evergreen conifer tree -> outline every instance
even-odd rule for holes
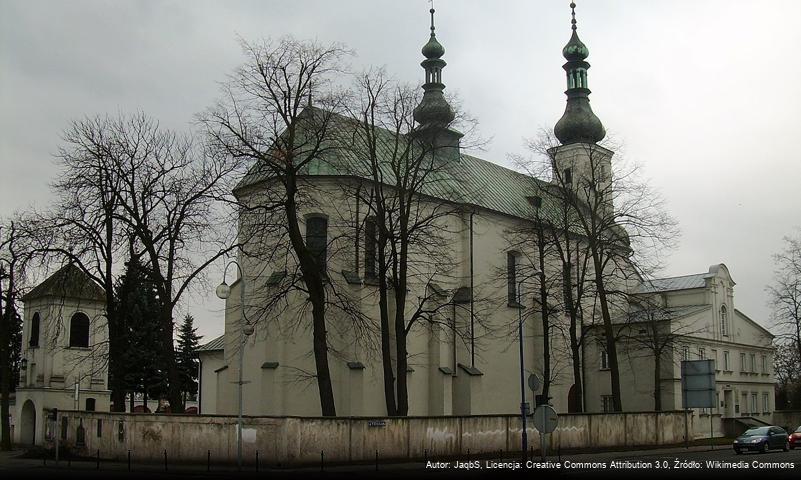
[[[176,362],[179,368],[181,384],[181,390],[183,394],[185,403],[188,395],[196,395],[198,391],[198,363],[197,352],[199,345],[199,341],[202,337],[197,335],[194,325],[194,319],[191,314],[187,314],[184,319],[180,327],[177,341],[178,345],[176,353],[177,357]]]

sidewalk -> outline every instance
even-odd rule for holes
[[[254,464],[245,465],[240,473],[235,465],[223,464],[173,464],[156,462],[145,463],[132,461],[130,468],[127,462],[100,460],[99,468],[96,460],[60,460],[57,465],[54,459],[19,458],[26,450],[15,450],[10,452],[0,452],[0,471],[12,471],[22,476],[55,477],[74,476],[84,478],[88,476],[141,477],[143,473],[150,477],[200,477],[267,476],[274,478],[323,475],[328,478],[336,478],[342,476],[379,476],[383,477],[400,476],[429,476],[446,477],[479,474],[478,470],[426,468],[426,461],[417,461],[394,463],[362,464],[313,466],[278,468],[269,468],[262,465],[258,470]],[[546,461],[556,462],[568,459],[573,461],[614,460],[635,456],[640,457],[658,457],[668,455],[679,455],[683,453],[710,451],[711,446],[700,446],[664,448],[647,450],[590,452],[547,456]],[[457,461],[466,462],[473,459],[464,458],[460,459],[429,459],[432,465],[439,461],[453,463]],[[496,461],[509,462],[521,461],[519,458],[505,457]],[[540,462],[540,456],[536,455],[529,460]],[[717,451],[728,447],[715,445]]]

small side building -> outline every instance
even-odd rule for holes
[[[198,414],[216,414],[218,409],[218,393],[225,389],[227,381],[227,367],[224,356],[224,346],[225,336],[221,335],[198,348],[199,365],[198,386]]]
[[[76,266],[68,263],[21,298],[24,304],[22,364],[14,411],[15,442],[21,444],[43,444],[48,437],[51,426],[47,421],[47,415],[53,408],[73,410],[109,411],[110,393],[108,387],[106,355],[108,334],[105,313],[105,290]]]
[[[616,320],[623,407],[625,411],[651,411],[657,408],[656,396],[659,391],[661,410],[682,410],[681,360],[713,359],[715,363],[717,399],[714,408],[693,410],[697,422],[708,427],[712,419],[736,418],[745,423],[771,422],[775,404],[774,391],[775,383],[773,360],[775,350],[772,344],[774,335],[734,306],[734,281],[724,263],[711,266],[705,273],[658,279],[643,283],[637,291],[629,316]],[[588,412],[610,411],[612,407],[609,365],[603,342],[602,328],[593,327],[587,341],[585,356]],[[657,354],[661,358],[657,376]],[[659,389],[654,387],[658,377]]]

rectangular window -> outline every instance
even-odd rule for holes
[[[719,370],[719,365],[718,361],[717,350],[712,348],[711,352],[711,356],[715,370]]]
[[[770,412],[769,401],[769,394],[767,393],[763,393],[763,413],[768,413]]]
[[[731,370],[730,365],[730,354],[727,350],[723,352],[724,360],[724,369],[725,371],[729,371]]]
[[[567,184],[572,184],[572,169],[568,168],[564,170],[564,183]]]
[[[614,411],[614,407],[613,396],[609,395],[604,395],[603,397],[602,395],[602,400],[603,412],[605,413],[609,413]]]
[[[768,370],[767,357],[766,355],[762,355],[761,357],[762,369],[762,373],[766,374],[769,373]]]
[[[757,367],[756,354],[751,353],[750,358],[750,370],[753,374],[757,372]]]
[[[365,278],[374,279],[377,275],[377,267],[376,263],[377,249],[377,238],[376,223],[374,219],[371,218],[366,220],[365,227],[365,260]]]
[[[745,415],[748,413],[748,394],[746,393],[741,394],[742,400],[741,402],[742,406],[742,414]]]
[[[741,372],[745,372],[746,370],[746,354],[744,353],[740,353],[740,370]]]
[[[706,358],[705,348],[699,348],[698,355],[699,360],[702,360]]]
[[[507,278],[508,300],[508,304],[511,306],[519,306],[518,297],[518,288],[516,276],[517,262],[517,255],[513,252],[507,252]]]
[[[757,414],[755,413],[759,412],[758,407],[758,394],[756,393],[752,393],[751,400],[751,413],[753,414]]]
[[[317,216],[307,217],[306,232],[306,245],[311,254],[313,255],[317,264],[321,271],[325,272],[326,268],[327,254],[327,231],[328,223],[326,217]]]
[[[689,360],[689,348],[688,346],[684,346],[682,349],[682,360],[686,361]]]
[[[102,421],[101,419],[97,419],[97,428],[96,433],[98,438],[100,438],[102,435]]]

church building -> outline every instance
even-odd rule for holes
[[[436,36],[432,8],[431,34],[422,49],[425,78],[423,99],[413,113],[419,131],[433,139],[441,162],[451,166],[459,180],[449,183],[450,192],[430,195],[437,201],[458,205],[448,219],[450,236],[444,241],[454,259],[453,269],[438,277],[434,272],[427,281],[410,284],[408,298],[439,302],[435,319],[409,329],[407,367],[409,415],[519,414],[523,400],[530,406],[548,400],[558,412],[602,410],[606,393],[595,381],[587,398],[578,401],[570,348],[565,337],[550,336],[550,369],[544,371],[541,308],[535,299],[538,286],[535,272],[524,270],[524,258],[531,258],[533,245],[514,245],[509,234],[526,226],[540,214],[552,215],[556,199],[548,196],[554,180],[537,179],[463,152],[460,147],[461,134],[450,126],[455,114],[444,95],[445,49]],[[287,296],[287,308],[270,322],[250,322],[259,304],[258,292],[278,284],[287,277],[286,259],[264,263],[249,255],[239,255],[240,278],[232,284],[226,302],[225,333],[201,349],[200,414],[236,414],[239,408],[238,382],[242,382],[244,414],[251,415],[321,415],[310,330],[298,324],[310,321],[303,295]],[[304,211],[306,242],[320,241],[328,247],[322,253],[332,287],[349,294],[377,325],[379,319],[373,266],[366,255],[360,259],[358,250],[371,251],[370,240],[348,232],[355,224],[369,224],[369,218],[344,218],[342,212],[359,212],[359,205],[339,187],[348,177],[331,161],[310,170],[307,180],[321,199],[312,211]],[[563,50],[567,101],[564,113],[553,129],[560,144],[552,148],[554,176],[577,183],[598,171],[611,183],[613,152],[598,144],[605,138],[605,129],[589,103],[587,46],[579,39],[574,10],[571,37]],[[364,347],[342,323],[331,317],[328,330],[329,358],[337,415],[386,416],[381,353]],[[237,188],[236,195],[247,204],[269,186],[256,175],[248,175]],[[547,400],[536,390],[521,387],[520,379],[532,375],[550,380]],[[619,289],[634,291],[642,281],[634,271],[621,272]],[[550,320],[555,324],[566,321],[562,313]],[[629,404],[626,398],[624,408],[640,408],[640,402]],[[625,306],[613,313],[618,317],[625,315]],[[239,228],[246,228],[248,220],[242,216]],[[517,330],[522,321],[522,342]]]

